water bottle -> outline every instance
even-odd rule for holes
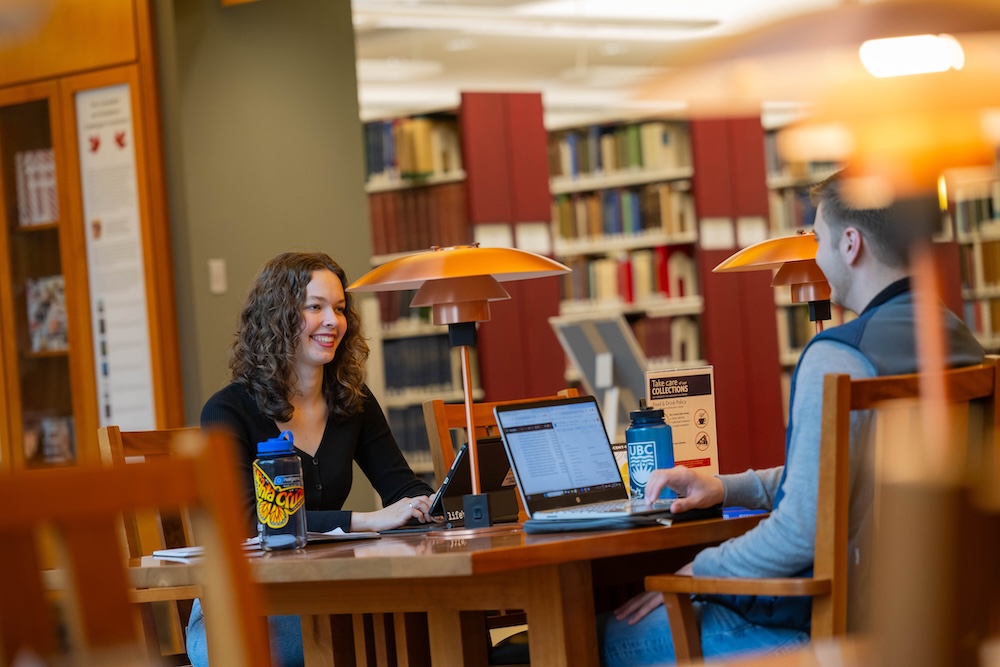
[[[647,407],[645,399],[640,399],[640,409],[630,412],[631,422],[625,433],[626,437],[630,493],[632,499],[645,498],[645,488],[651,473],[654,469],[669,468],[674,466],[672,429],[664,420],[664,410]],[[658,497],[663,498],[676,498],[677,494],[665,486]]]
[[[291,431],[285,431],[278,436],[257,444],[257,458],[253,464],[254,483],[258,524],[258,532],[261,548],[266,551],[294,548],[299,549],[304,547],[307,541],[304,502],[303,474],[300,460],[293,450],[293,437]]]

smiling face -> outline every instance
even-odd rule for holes
[[[296,365],[303,370],[307,367],[320,368],[333,360],[340,342],[347,332],[346,303],[343,286],[339,277],[331,271],[324,269],[312,272],[310,281],[307,286],[305,300],[302,312],[302,328],[299,335],[295,351]]]

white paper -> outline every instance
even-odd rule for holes
[[[100,426],[115,424],[126,430],[156,429],[151,356],[132,114],[128,84],[122,84],[76,93],[76,107],[84,219]]]

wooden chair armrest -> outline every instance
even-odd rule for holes
[[[708,577],[697,577],[677,575],[655,575],[646,577],[645,582],[646,590],[667,593],[752,595],[795,596],[811,596],[827,594],[831,591],[831,583],[829,579],[804,578],[775,578],[771,579]]]
[[[190,585],[188,586],[179,586],[158,588],[142,589],[130,589],[129,594],[130,600],[134,603],[144,603],[166,601],[174,601],[194,599],[202,596],[202,589],[201,585]]]

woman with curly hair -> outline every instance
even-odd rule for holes
[[[201,428],[224,428],[237,441],[239,474],[244,481],[242,499],[249,526],[256,526],[255,503],[251,472],[257,443],[275,437],[287,429],[293,432],[296,453],[302,461],[307,526],[310,531],[379,531],[398,527],[410,520],[430,521],[431,488],[411,471],[393,437],[381,408],[364,383],[364,367],[370,350],[361,334],[361,321],[352,295],[343,290],[348,283],[344,270],[326,254],[290,252],[275,257],[262,268],[247,294],[230,354],[231,383],[210,398],[201,412]],[[303,664],[299,618],[286,616],[270,618],[272,647],[278,665]],[[383,500],[384,508],[373,512],[354,512],[342,509],[352,486],[353,462],[357,462]],[[188,630],[188,655],[195,667],[207,666],[203,621],[199,604],[192,612]]]

